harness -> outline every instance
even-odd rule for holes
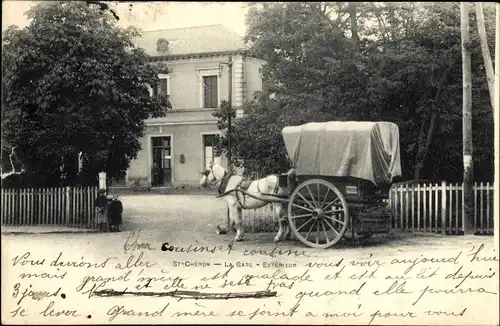
[[[260,198],[256,195],[249,193],[241,187],[242,183],[247,182],[247,179],[243,178],[235,185],[235,188],[228,191],[226,191],[227,186],[231,177],[233,176],[233,172],[230,167],[228,170],[224,172],[224,176],[221,178],[218,190],[219,195],[216,197],[219,198],[225,196],[233,192],[235,193],[235,196],[239,205],[243,209],[249,209],[246,205],[246,200],[248,196],[257,200],[272,202],[278,202],[282,203],[287,201],[282,197],[277,195],[279,187],[279,180],[276,184],[273,190],[273,193],[262,193],[257,186],[257,191],[261,194],[265,196],[269,196],[276,197],[276,199],[272,200]],[[207,169],[202,173],[207,177],[211,173],[216,181],[217,180],[213,172],[213,169]],[[210,183],[213,184],[214,182]]]
[[[249,209],[246,205],[246,201],[248,197],[250,197],[258,200],[262,200],[257,195],[253,195],[249,194],[246,190],[241,188],[242,183],[243,183],[249,180],[243,178],[236,185],[234,190],[237,201],[239,205],[242,209]],[[259,187],[257,187],[257,190],[259,194],[268,195],[276,194],[278,190],[279,186],[279,182],[277,182],[274,189],[272,194],[265,194],[260,191]],[[227,179],[229,182],[229,180],[232,175],[232,172]],[[219,194],[223,194],[220,191]],[[227,184],[227,182],[225,186],[226,188]],[[222,181],[221,184],[222,186]]]
[[[224,193],[224,192],[226,188],[228,183],[231,176],[226,170],[224,173],[224,175],[221,180],[220,184],[218,188],[218,193],[220,194]]]

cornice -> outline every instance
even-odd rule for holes
[[[171,55],[151,56],[151,62],[166,61],[170,61],[190,59],[197,58],[204,58],[217,57],[231,55],[245,55],[247,52],[247,50],[238,50],[234,51],[224,51],[214,52],[198,53]]]

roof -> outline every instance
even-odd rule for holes
[[[345,177],[353,177],[372,181],[376,185],[381,183],[388,184],[392,182],[393,177],[401,175],[399,132],[397,124],[388,122],[331,121],[322,123],[308,123],[303,125],[286,127],[282,130],[283,139],[289,156],[298,175],[315,175]]]
[[[182,56],[198,54],[203,54],[227,52],[236,52],[248,49],[244,42],[243,37],[221,25],[209,25],[207,26],[199,26],[195,27],[149,31],[142,32],[142,36],[134,41],[137,46],[143,48],[150,55],[154,57],[163,56]],[[169,51],[165,52],[158,52],[157,45],[158,40],[163,38],[169,42]]]

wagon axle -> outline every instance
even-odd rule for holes
[[[325,215],[324,211],[320,208],[317,208],[313,210],[311,214],[312,214],[313,219],[318,220],[324,219]]]

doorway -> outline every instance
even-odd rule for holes
[[[171,136],[162,136],[160,137],[151,137],[152,145],[152,159],[153,165],[151,170],[151,174],[152,186],[155,187],[171,185],[172,167]]]

